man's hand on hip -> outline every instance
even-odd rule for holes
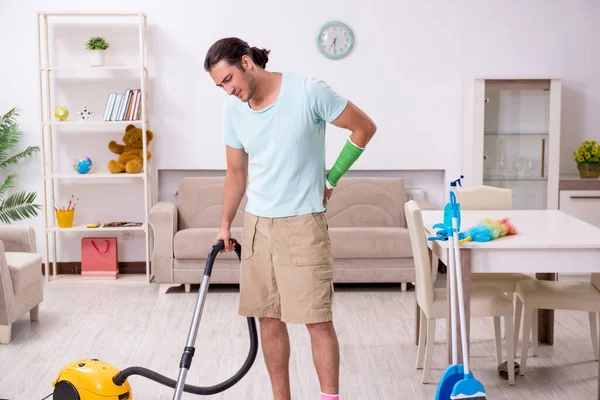
[[[327,207],[327,203],[328,201],[331,197],[333,190],[334,189],[328,189],[326,186],[324,191],[323,206],[326,207]]]

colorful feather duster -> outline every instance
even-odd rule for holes
[[[486,219],[480,222],[476,225],[468,229],[465,233],[466,237],[459,242],[461,243],[473,241],[476,242],[486,242],[506,236],[515,235],[519,232],[507,217],[506,219],[496,220]]]

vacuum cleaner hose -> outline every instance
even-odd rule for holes
[[[253,317],[248,317],[247,320],[250,339],[250,347],[248,355],[242,367],[230,378],[222,382],[212,386],[202,387],[185,384],[183,391],[189,393],[199,395],[213,395],[219,393],[228,389],[240,381],[251,368],[257,355],[258,349],[258,338],[255,320]],[[130,376],[136,375],[142,376],[166,386],[176,388],[177,381],[162,375],[143,367],[134,366],[125,369],[121,371],[113,377],[113,382],[120,387]],[[210,276],[215,259],[217,255],[224,247],[224,242],[220,241],[211,248],[207,260],[204,275]],[[235,239],[230,239],[234,244],[234,249],[241,262],[241,247]]]
[[[228,389],[237,383],[251,368],[256,356],[258,348],[258,341],[255,322],[253,318],[247,318],[250,335],[251,347],[247,358],[240,370],[232,377],[222,382],[212,386],[205,387],[195,386],[187,384],[184,385],[184,392],[199,395],[213,395],[219,393]],[[176,387],[176,381],[143,367],[130,367],[121,371],[113,378],[113,382],[118,385],[123,384],[128,377],[134,375],[142,376],[159,383],[172,388]]]

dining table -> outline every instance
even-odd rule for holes
[[[600,272],[600,228],[572,216],[559,210],[460,210],[461,223],[459,231],[465,233],[468,229],[485,220],[500,220],[507,219],[516,229],[516,234],[501,237],[487,241],[465,241],[459,245],[463,283],[467,340],[468,347],[470,342],[470,301],[471,273],[519,273],[530,274],[538,279],[557,280],[559,274],[585,274]],[[554,310],[538,310],[538,341],[553,345],[554,325]],[[430,237],[435,237],[440,229],[433,226],[444,221],[443,210],[421,210],[426,233]],[[428,245],[432,253],[432,258],[448,266],[449,240],[429,240]],[[446,351],[448,365],[451,360],[451,330],[447,329]],[[600,399],[600,363],[598,363],[598,399]],[[448,304],[447,326],[450,326],[451,312]],[[459,362],[463,363],[462,352],[459,346]],[[449,291],[449,278],[445,284]]]

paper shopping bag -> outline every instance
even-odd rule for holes
[[[82,279],[117,279],[119,273],[118,264],[118,257],[117,238],[109,237],[99,237],[87,238],[83,237],[82,242],[81,267]]]

